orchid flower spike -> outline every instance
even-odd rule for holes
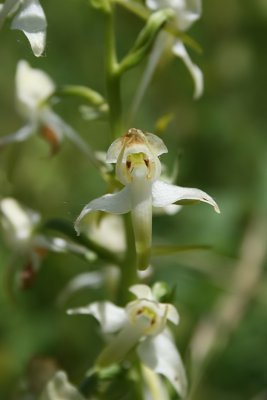
[[[137,267],[142,270],[148,267],[150,260],[152,229],[152,206],[159,207],[163,207],[177,202],[186,201],[200,201],[205,202],[213,206],[215,211],[219,213],[219,208],[215,201],[206,193],[198,189],[179,187],[159,180],[161,169],[161,164],[159,160],[160,155],[167,152],[167,148],[161,139],[152,133],[145,133],[137,129],[131,128],[126,135],[114,141],[108,149],[106,159],[107,163],[116,163],[116,175],[119,181],[125,186],[120,192],[112,194],[108,194],[94,200],[85,206],[77,219],[75,223],[75,230],[80,234],[80,227],[83,217],[89,213],[98,210],[115,214],[122,214],[131,212],[134,231],[137,257]]]
[[[164,375],[170,382],[179,395],[183,398],[186,396],[187,388],[187,380],[181,357],[177,349],[173,338],[167,326],[167,322],[169,321],[177,325],[179,321],[179,316],[174,306],[166,303],[160,303],[155,299],[151,290],[148,286],[141,284],[130,286],[130,292],[136,296],[136,300],[129,303],[123,308],[117,306],[110,302],[105,301],[92,303],[87,306],[68,310],[68,314],[88,314],[93,316],[97,319],[101,326],[103,334],[114,334],[111,340],[97,358],[96,365],[100,368],[122,361],[127,356],[128,352],[136,346],[137,355],[145,366],[156,373]]]
[[[4,4],[0,4],[0,28],[5,20],[8,16],[15,14],[15,16],[11,24],[11,29],[17,29],[22,31],[25,35],[29,41],[34,55],[38,57],[41,56],[44,51],[46,42],[46,33],[47,23],[44,11],[39,1],[40,0],[6,0]]]
[[[21,128],[16,132],[6,136],[0,137],[0,148],[8,144],[16,142],[23,142],[35,134],[39,133],[51,145],[52,152],[56,152],[59,148],[64,136],[73,142],[78,149],[82,152],[95,164],[96,159],[90,147],[84,142],[73,128],[63,121],[61,117],[56,114],[47,103],[48,99],[54,92],[56,87],[50,76],[40,69],[33,69],[25,60],[20,60],[17,66],[15,82],[16,82],[16,101],[18,113],[27,121],[26,125]]]

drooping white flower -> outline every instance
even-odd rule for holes
[[[152,205],[156,207],[164,207],[177,202],[188,201],[200,201],[205,202],[213,206],[216,212],[220,211],[215,201],[207,194],[199,189],[185,188],[166,183],[158,179],[161,172],[161,165],[158,157],[162,154],[168,151],[162,140],[155,135],[150,133],[144,133],[139,129],[131,128],[126,135],[114,141],[108,150],[106,159],[108,163],[116,163],[116,175],[119,181],[125,186],[120,192],[112,194],[108,194],[94,200],[85,206],[77,219],[75,223],[75,229],[79,235],[81,222],[84,216],[93,211],[99,210],[116,214],[123,214],[131,211],[134,231],[137,256],[137,263],[138,269],[146,269],[149,265],[151,245],[152,227]]]
[[[39,1],[40,0],[7,0],[2,4],[0,6],[0,27],[8,16],[15,14],[11,24],[11,29],[17,29],[22,31],[25,35],[29,41],[33,52],[35,56],[40,57],[44,51],[46,40],[46,33],[47,23],[44,11]]]
[[[71,251],[79,254],[84,253],[84,248],[81,246],[59,237],[52,237],[36,232],[41,221],[41,217],[39,213],[22,205],[16,200],[12,198],[4,198],[0,200],[0,226],[2,234],[13,255],[25,257],[29,268],[36,272],[40,266],[43,257],[48,251],[59,252],[66,252]]]
[[[185,31],[190,28],[192,24],[200,18],[202,10],[202,0],[146,0],[146,4],[149,9],[153,10],[157,10],[167,8],[171,8],[175,13],[175,22],[178,29],[182,31]],[[182,59],[189,71],[193,78],[195,87],[194,92],[194,98],[198,98],[202,95],[203,91],[203,76],[202,72],[198,66],[193,63],[187,51],[185,46],[181,40],[175,39],[172,46],[172,50],[175,55]],[[166,40],[166,35],[165,40],[158,43],[162,46]]]
[[[174,306],[170,304],[160,303],[155,299],[150,288],[145,285],[139,284],[130,287],[130,291],[135,295],[137,299],[127,304],[125,308],[121,308],[109,302],[96,302],[80,308],[68,310],[68,314],[87,314],[92,315],[99,321],[103,334],[114,334],[112,339],[100,354],[96,361],[96,365],[101,368],[121,361],[127,356],[128,352],[136,346],[137,353],[142,363],[154,372],[164,375],[171,383],[177,392],[181,397],[185,397],[187,389],[187,381],[186,376],[181,358],[171,334],[167,327],[167,322],[170,321],[177,325],[179,321],[179,316]]]
[[[0,137],[0,148],[10,143],[17,142],[22,142],[26,140],[31,136],[38,133],[48,141],[51,146],[53,151],[57,151],[64,136],[70,140],[78,147],[81,152],[85,153],[92,162],[96,165],[96,157],[90,148],[80,137],[73,128],[63,121],[61,117],[56,114],[46,103],[47,99],[52,95],[55,90],[55,85],[51,78],[42,70],[31,68],[27,61],[21,60],[17,66],[16,76],[15,80],[16,86],[16,102],[18,112],[28,123],[16,132],[6,136]]]

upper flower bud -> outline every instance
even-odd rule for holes
[[[127,134],[119,138],[112,143],[107,152],[106,162],[111,163],[116,163],[116,175],[120,182],[125,185],[132,182],[133,179],[138,177],[153,181],[159,177],[161,172],[161,167],[158,156],[168,151],[162,140],[154,134],[141,131],[141,130],[133,128],[128,130]]]

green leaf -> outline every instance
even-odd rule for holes
[[[152,255],[155,256],[160,256],[169,255],[177,253],[189,251],[205,250],[209,250],[213,247],[209,245],[184,245],[182,246],[178,245],[176,246],[156,246],[152,248]]]

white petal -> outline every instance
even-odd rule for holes
[[[119,192],[112,194],[108,194],[94,200],[93,200],[85,206],[79,216],[76,220],[74,225],[75,229],[78,234],[80,233],[80,227],[81,221],[84,217],[84,216],[93,211],[100,211],[109,212],[115,214],[122,214],[126,213],[130,211],[131,207],[129,192],[129,188],[126,187]]]
[[[165,145],[161,139],[157,136],[151,133],[141,131],[141,129],[131,128],[126,135],[115,140],[110,146],[107,152],[106,161],[109,163],[116,163],[121,156],[121,162],[125,162],[129,154],[142,153],[146,154],[149,158],[153,160],[155,156],[158,156],[164,153],[167,153],[168,151]]]
[[[128,290],[132,293],[139,299],[155,300],[151,290],[149,286],[142,284],[138,284],[131,286]]]
[[[171,383],[179,395],[183,398],[185,398],[187,390],[187,381],[182,360],[171,335],[166,329],[160,334],[153,337],[148,337],[138,345],[137,351],[140,358],[145,365],[152,370],[165,376]]]
[[[69,282],[64,289],[63,289],[58,298],[58,304],[63,305],[69,298],[72,294],[80,290],[85,288],[96,289],[102,286],[103,284],[104,279],[104,275],[102,272],[98,271],[94,271],[92,272],[88,272],[79,274],[69,281]]]
[[[106,301],[107,302],[97,302],[90,304],[87,306],[74,309],[70,309],[66,312],[70,315],[77,314],[93,315],[97,319],[101,326],[102,333],[113,333],[121,329],[123,325],[127,322],[127,317],[124,308],[119,307],[110,302]]]
[[[168,150],[162,139],[157,136],[157,135],[147,132],[145,132],[145,136],[153,152],[158,156],[159,156],[165,153],[168,153]]]
[[[177,40],[174,44],[172,48],[174,54],[182,59],[189,71],[194,81],[194,87],[195,85],[194,94],[194,98],[197,99],[203,94],[204,87],[203,80],[203,74],[199,67],[195,64],[192,61],[184,45],[181,41]]]
[[[48,382],[40,396],[39,400],[63,400],[61,399],[68,400],[86,400],[81,394],[76,387],[69,383],[66,373],[62,371],[57,371],[53,378]]]
[[[8,144],[16,142],[22,142],[29,138],[30,136],[34,134],[37,128],[38,127],[34,124],[28,124],[20,129],[16,132],[12,134],[7,135],[2,137],[0,137],[0,147],[3,147]]]
[[[178,29],[183,31],[187,29],[198,19],[199,19],[202,11],[202,5],[201,0],[146,0],[147,7],[153,10],[161,9],[165,8],[169,8],[173,9],[176,14],[176,21]]]
[[[183,31],[188,29],[194,22],[200,18],[202,11],[202,0],[190,0],[182,1],[183,5],[179,10],[179,4],[177,3],[181,3],[181,1],[179,0],[174,0],[174,5],[176,2],[178,6],[176,9],[177,11],[176,17],[178,26],[179,29]]]
[[[172,304],[164,304],[165,307],[167,305],[167,319],[176,325],[178,325],[179,321],[179,315],[176,309]]]
[[[40,215],[32,210],[28,209],[20,204],[15,199],[11,198],[5,198],[0,201],[0,210],[3,215],[4,219],[3,223],[10,231],[14,237],[14,241],[25,241],[29,240],[32,234],[33,230],[40,220]]]
[[[207,203],[213,206],[215,211],[218,213],[220,213],[219,207],[213,199],[206,193],[198,189],[190,188],[186,188],[165,183],[165,182],[159,180],[152,183],[152,193],[153,205],[157,207],[164,207],[170,204],[181,201],[199,201]]]
[[[20,9],[16,15],[11,25],[11,29],[17,29],[22,30],[28,39],[32,48],[34,54],[38,57],[43,53],[45,47],[46,35],[46,30],[47,24],[45,15],[43,9],[40,4],[38,0],[24,0]]]
[[[101,353],[96,361],[96,365],[102,367],[106,367],[114,363],[117,363],[123,360],[127,354],[137,343],[142,336],[143,336],[144,324],[147,326],[147,321],[140,321],[140,325],[136,324],[134,325],[126,323],[122,330],[115,336],[107,346]]]
[[[28,62],[22,60],[18,63],[17,67],[16,76],[16,93],[18,110],[21,114],[23,116],[29,119],[33,119],[39,111],[38,108],[41,103],[45,100],[54,92],[55,86],[52,80],[46,73],[39,69],[35,69],[31,68]]]

